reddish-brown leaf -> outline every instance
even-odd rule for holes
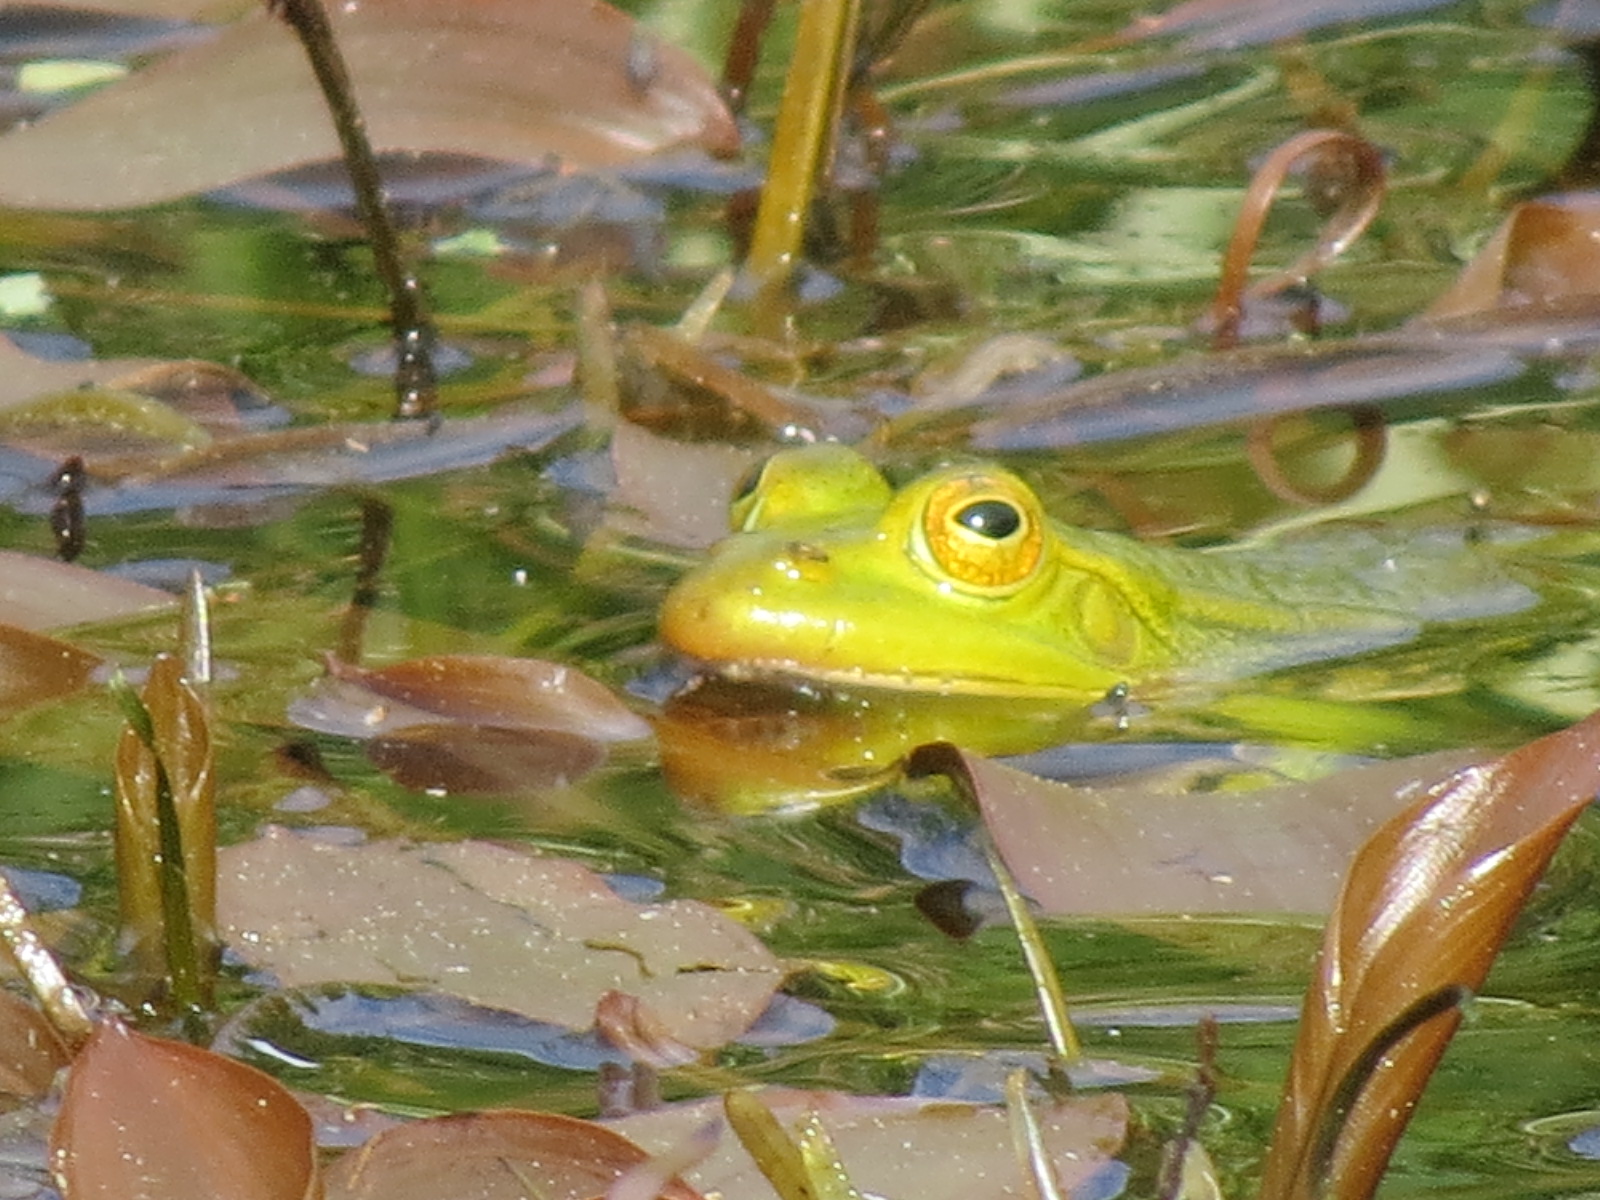
[[[358,4],[327,4],[376,151],[445,151],[539,166],[555,155],[571,170],[616,165],[667,147],[691,142],[725,152],[737,147],[737,131],[709,76],[685,51],[655,40],[627,16],[598,0],[365,0]],[[138,207],[220,187],[235,181],[339,156],[338,142],[303,52],[284,23],[258,5],[211,40],[184,50],[32,125],[0,136],[0,195],[9,206],[80,210]]]
[[[327,676],[313,700],[298,702],[291,714],[296,721],[322,731],[354,737],[374,737],[410,727],[452,723],[508,729],[569,732],[599,741],[625,741],[649,736],[649,725],[620,702],[608,689],[572,667],[543,660],[486,655],[442,655],[413,659],[373,671],[330,659]]]
[[[1356,1066],[1393,1030],[1394,1022],[1414,1006],[1454,989],[1479,989],[1515,918],[1566,832],[1600,789],[1600,717],[1600,712],[1563,732],[1538,740],[1489,764],[1462,769],[1430,787],[1420,800],[1380,828],[1357,853],[1325,936],[1313,986],[1308,994],[1259,1195],[1272,1200],[1360,1200],[1371,1195],[1432,1071],[1459,1022],[1459,1011],[1451,1007],[1405,1033],[1374,1064],[1370,1078],[1353,1100],[1340,1089]]]
[[[1424,319],[1435,321],[1499,311],[1549,309],[1600,296],[1600,194],[1590,192],[1543,198],[1518,204],[1479,253],[1464,268],[1454,284],[1428,308]]]
[[[320,1196],[310,1118],[282,1086],[258,1071],[200,1048],[143,1036],[110,1019],[97,1030],[73,1064],[51,1142],[51,1167],[61,1194],[82,1200],[309,1200]]]
[[[67,1063],[69,1054],[49,1022],[40,1011],[11,993],[0,991],[0,1094],[26,1099],[41,1097],[48,1091],[57,1071]]]
[[[551,1114],[501,1111],[443,1117],[414,1123],[383,1133],[337,1163],[328,1174],[327,1200],[436,1200],[440,1197],[471,1197],[475,1200],[520,1200],[533,1195],[545,1200],[586,1200],[603,1195],[616,1178],[647,1160],[647,1154],[624,1137],[592,1122]],[[674,1179],[659,1193],[667,1200],[702,1200],[700,1193]]]
[[[91,673],[99,661],[95,656],[64,642],[6,624],[0,624],[0,714],[70,694],[88,683]]]

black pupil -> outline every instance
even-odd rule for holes
[[[984,537],[997,541],[1005,539],[1018,530],[1021,524],[1021,516],[1014,506],[1002,500],[985,500],[973,503],[960,510],[956,515],[956,521],[967,529]]]

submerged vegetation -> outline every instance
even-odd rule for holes
[[[371,1],[224,10],[38,7],[0,25],[17,121],[0,138],[0,866],[0,928],[18,977],[0,997],[0,1082],[16,1147],[0,1193],[76,1197],[1182,1196],[1563,1195],[1596,1190],[1593,840],[1584,813],[1600,785],[1595,348],[1600,345],[1592,30],[1573,4],[1193,2],[1163,10],[991,0]]]

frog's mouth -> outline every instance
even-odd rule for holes
[[[847,698],[863,690],[906,697],[1040,700],[1075,706],[1090,705],[1102,699],[1103,693],[968,675],[931,676],[910,671],[880,672],[859,668],[837,669],[815,666],[777,657],[757,657],[726,661],[691,655],[682,656],[705,676],[733,684],[772,685],[809,693],[827,691]]]

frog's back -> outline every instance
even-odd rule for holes
[[[1360,530],[1323,533],[1313,540],[1265,546],[1248,545],[1197,551],[1146,544],[1082,530],[1062,530],[1064,540],[1088,544],[1127,561],[1141,573],[1164,580],[1171,598],[1171,638],[1175,675],[1191,679],[1235,676],[1360,653],[1413,640],[1427,622],[1477,619],[1519,611],[1538,603],[1538,594],[1511,576],[1492,551],[1458,530],[1429,530],[1398,539]]]

